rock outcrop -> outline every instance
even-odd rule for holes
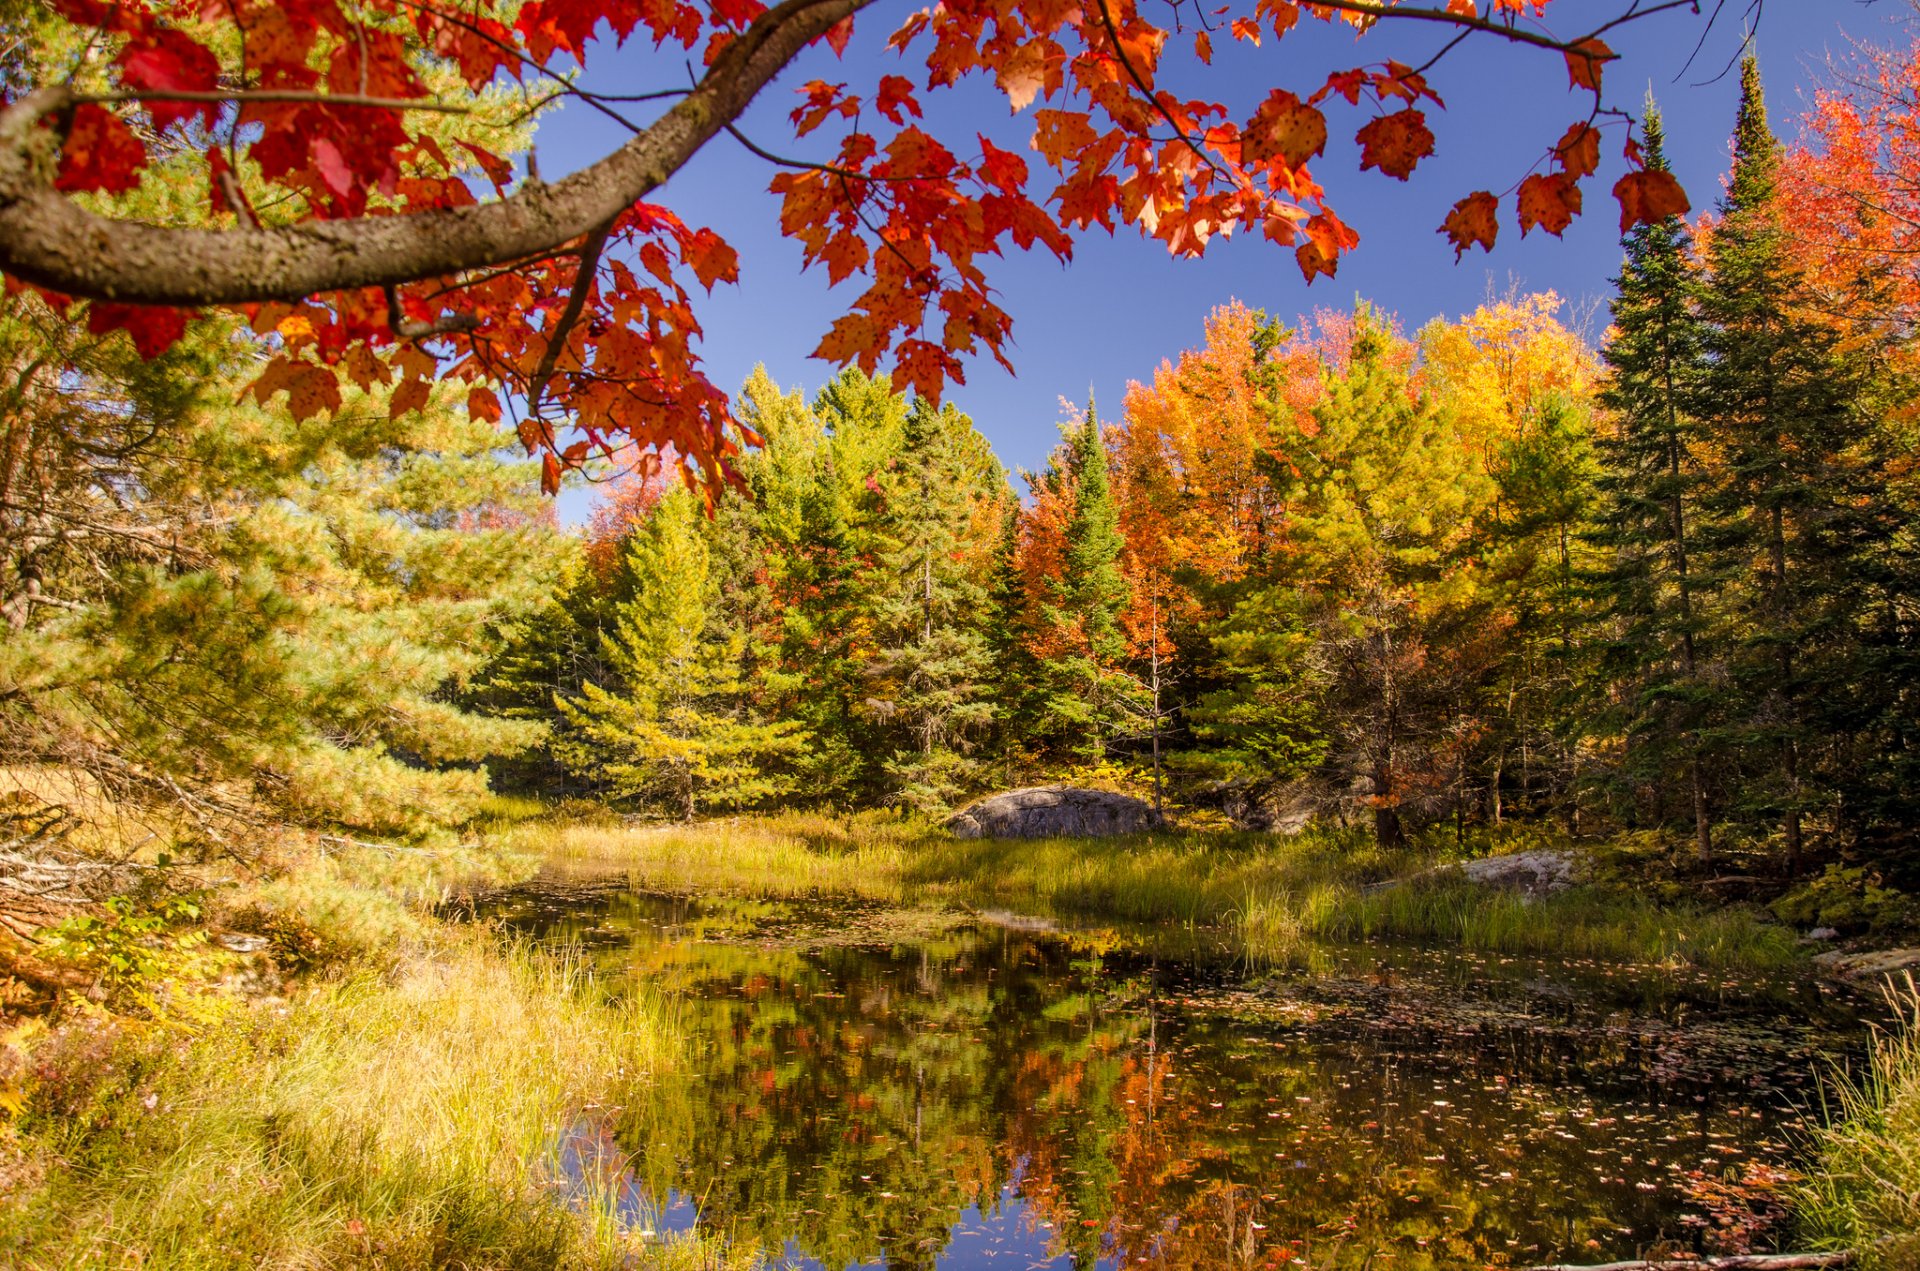
[[[1582,859],[1573,852],[1553,849],[1535,849],[1467,861],[1458,868],[1468,881],[1477,885],[1514,890],[1533,896],[1544,896],[1570,888],[1580,881]]]
[[[1052,837],[1102,837],[1143,832],[1162,827],[1165,819],[1146,802],[1108,791],[1054,785],[1015,790],[982,798],[956,812],[945,825],[958,838],[1026,839]]]
[[[1811,961],[1846,980],[1868,983],[1879,982],[1882,978],[1908,973],[1920,973],[1920,948],[1898,948],[1865,952],[1850,952],[1835,951],[1816,955]]]

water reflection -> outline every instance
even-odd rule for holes
[[[643,1104],[574,1128],[566,1148],[574,1168],[626,1168],[629,1219],[664,1231],[699,1221],[770,1255],[810,1266],[970,1271],[989,1268],[1460,1267],[1625,1257],[1657,1247],[1713,1248],[1715,1226],[1739,1220],[1701,1184],[1736,1174],[1762,1182],[1790,1159],[1794,1094],[1844,1018],[1813,991],[1784,1011],[1710,984],[1648,987],[1648,977],[1402,951],[1309,979],[1255,982],[1220,966],[1161,960],[1134,942],[863,907],[528,890],[497,901],[492,911],[520,930],[587,945],[605,968],[672,993],[701,1059],[691,1074],[656,1085]]]

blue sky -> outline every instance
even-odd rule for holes
[[[1493,288],[1553,289],[1604,327],[1604,299],[1619,259],[1617,210],[1607,192],[1623,169],[1617,130],[1608,134],[1600,175],[1586,183],[1587,212],[1558,240],[1536,231],[1523,240],[1505,202],[1498,248],[1459,263],[1435,229],[1455,199],[1476,188],[1507,190],[1584,109],[1557,54],[1474,38],[1454,50],[1431,75],[1448,109],[1428,112],[1438,147],[1406,183],[1359,170],[1352,134],[1369,116],[1338,103],[1329,109],[1332,141],[1314,171],[1362,241],[1333,279],[1304,285],[1289,251],[1244,235],[1215,245],[1202,260],[1175,260],[1131,229],[1082,237],[1070,265],[1014,251],[987,269],[1014,321],[1013,376],[985,358],[968,366],[968,384],[949,389],[1010,467],[1039,467],[1058,436],[1059,399],[1097,392],[1103,417],[1117,417],[1128,381],[1149,379],[1161,361],[1198,342],[1205,313],[1234,297],[1285,318],[1366,297],[1416,328],[1431,317],[1469,312]],[[733,390],[759,362],[785,387],[817,388],[834,369],[807,356],[829,324],[855,298],[857,279],[830,291],[823,270],[801,273],[801,247],[778,232],[778,200],[765,189],[775,169],[723,135],[708,145],[656,195],[690,223],[713,226],[741,252],[741,283],[700,299],[704,358],[716,383]],[[1621,59],[1606,68],[1610,100],[1635,107],[1650,85],[1667,117],[1670,160],[1699,209],[1720,192],[1737,93],[1737,73],[1722,74],[1739,49],[1747,0],[1728,0],[1726,13],[1688,66],[1705,21],[1680,10],[1637,21],[1608,36]],[[1311,88],[1331,69],[1394,56],[1418,64],[1439,48],[1443,33],[1424,23],[1390,24],[1355,47],[1351,34],[1306,20],[1284,40],[1257,50],[1219,37],[1214,65],[1175,88],[1227,101],[1243,119],[1272,86]],[[1767,0],[1756,32],[1775,128],[1790,136],[1830,53],[1844,54],[1849,37],[1883,41],[1905,6],[1886,0]],[[867,10],[844,60],[812,48],[764,92],[743,121],[743,131],[768,149],[805,154],[785,119],[800,84],[821,77],[866,90],[898,62],[879,43],[914,0],[888,0]],[[1024,126],[992,83],[977,81],[925,97],[932,131],[961,145],[977,130],[1024,151]],[[535,145],[548,179],[597,159],[624,139],[618,127],[576,104],[545,120]],[[684,57],[632,46],[590,57],[589,87],[628,93],[686,83]],[[1548,12],[1562,25],[1621,10],[1626,0],[1558,0]],[[578,517],[587,496],[573,491],[561,501],[569,520]]]

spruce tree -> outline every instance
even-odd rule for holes
[[[1624,776],[1635,787],[1661,789],[1678,773],[1681,778],[1696,854],[1705,863],[1712,851],[1708,737],[1714,717],[1714,691],[1708,684],[1704,621],[1714,588],[1701,569],[1700,522],[1711,476],[1700,456],[1700,426],[1688,410],[1703,364],[1703,332],[1695,307],[1696,282],[1686,226],[1677,216],[1633,228],[1623,239],[1624,258],[1612,307],[1613,333],[1603,355],[1612,373],[1599,399],[1613,417],[1614,431],[1599,444],[1601,467],[1596,483],[1601,505],[1592,534],[1609,559],[1593,583],[1599,603],[1598,682],[1620,688],[1612,724],[1625,737]],[[1645,162],[1650,171],[1667,171],[1662,118],[1650,100],[1644,118]]]
[[[1845,683],[1856,655],[1846,615],[1861,604],[1861,582],[1850,566],[1884,528],[1869,514],[1881,487],[1880,461],[1861,442],[1866,433],[1861,376],[1831,328],[1806,316],[1807,293],[1793,259],[1780,190],[1782,151],[1768,125],[1758,64],[1751,56],[1743,62],[1732,177],[1707,241],[1700,302],[1706,357],[1691,411],[1710,427],[1719,455],[1712,548],[1728,585],[1732,681],[1739,698],[1727,737],[1749,757],[1744,801],[1755,814],[1778,819],[1788,870],[1797,870],[1803,856],[1806,812],[1821,805],[1816,775],[1831,739],[1820,735],[1810,707]]]
[[[1078,622],[1088,654],[1097,662],[1113,666],[1125,653],[1125,639],[1118,620],[1128,601],[1128,588],[1119,563],[1123,544],[1101,428],[1090,391],[1083,426],[1071,436],[1072,469],[1075,480],[1074,513],[1067,527],[1065,560],[1061,589],[1061,608]]]
[[[994,720],[992,651],[988,636],[987,545],[998,530],[998,504],[1005,491],[1004,475],[969,419],[950,406],[935,408],[921,398],[910,408],[886,486],[890,514],[876,572],[881,588],[874,621],[876,652],[867,667],[867,713],[882,721],[894,740],[885,765],[891,801],[932,812],[945,808],[979,780],[978,753]]]
[[[571,729],[556,750],[571,769],[603,781],[616,797],[664,806],[690,820],[701,808],[751,806],[780,792],[784,783],[764,770],[765,761],[794,751],[802,741],[796,723],[758,721],[746,709],[742,666],[744,639],[737,633],[717,634],[709,627],[715,587],[695,500],[684,488],[665,497],[632,536],[626,554],[635,592],[603,639],[604,658],[617,679],[613,685],[585,684],[577,696],[562,697],[556,705]]]
[[[1119,561],[1124,547],[1101,428],[1091,392],[1081,426],[1066,434],[1063,460],[1048,477],[1070,483],[1073,507],[1065,528],[1062,566],[1043,616],[1056,629],[1058,652],[1046,659],[1041,669],[1047,699],[1041,729],[1063,743],[1069,752],[1094,760],[1104,754],[1109,737],[1123,728],[1141,688],[1124,669],[1128,643],[1119,618],[1127,606],[1129,590]]]

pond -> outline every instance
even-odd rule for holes
[[[1756,986],[1647,969],[1565,964],[1406,948],[1327,948],[1309,970],[1271,971],[1239,965],[1202,932],[1070,930],[1007,915],[897,910],[861,903],[653,895],[615,886],[534,885],[488,900],[481,911],[521,934],[583,946],[605,973],[668,995],[697,1057],[689,1072],[654,1085],[639,1106],[601,1110],[566,1131],[562,1158],[573,1175],[616,1170],[627,1221],[662,1234],[694,1224],[801,1267],[991,1271],[998,1268],[1457,1267],[1603,1261],[1657,1251],[1770,1247],[1778,1178],[1794,1165],[1816,1068],[1860,1040],[1854,1005],[1814,981]]]

